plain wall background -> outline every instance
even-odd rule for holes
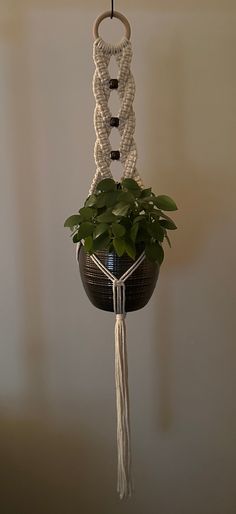
[[[134,54],[132,68],[136,81],[136,138],[139,154],[139,169],[147,186],[152,184],[154,191],[172,195],[180,208],[175,219],[180,229],[172,236],[173,248],[167,251],[157,288],[147,309],[127,316],[133,464],[135,493],[131,501],[120,503],[116,493],[116,424],[114,378],[113,315],[93,309],[84,293],[75,260],[74,248],[63,225],[64,219],[80,207],[86,195],[95,170],[93,155],[94,144],[92,78],[94,67],[92,59],[92,24],[97,15],[109,8],[109,1],[0,1],[0,154],[1,176],[1,267],[0,422],[0,512],[7,514],[236,514],[236,478],[235,267],[236,250],[235,235],[235,186],[236,72],[235,68],[236,12],[233,3],[225,0],[211,1],[117,1],[115,7],[130,18]],[[109,39],[120,36],[122,29],[116,21],[106,21],[100,32]]]

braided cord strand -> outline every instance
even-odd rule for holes
[[[135,124],[135,116],[133,108],[133,102],[135,94],[135,82],[130,68],[132,57],[132,50],[131,43],[125,36],[119,44],[113,45],[106,43],[99,37],[94,41],[93,50],[93,57],[95,65],[95,70],[93,80],[93,90],[96,103],[94,113],[94,124],[96,135],[96,139],[94,149],[94,156],[96,167],[96,171],[90,188],[89,195],[94,192],[99,181],[105,178],[112,178],[112,174],[110,169],[111,161],[111,146],[109,138],[111,130],[110,121],[112,115],[108,103],[111,91],[109,86],[110,78],[108,68],[111,57],[114,56],[118,66],[118,93],[121,103],[118,115],[119,119],[119,131],[121,136],[120,149],[120,160],[123,166],[123,173],[120,179],[127,178],[134,178],[141,187],[144,187],[136,168],[137,156],[137,150],[134,138]]]

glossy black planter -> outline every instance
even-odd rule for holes
[[[96,265],[81,245],[78,259],[81,277],[83,285],[88,297],[93,305],[98,308],[107,311],[113,312],[113,300],[112,283]],[[152,263],[145,259],[126,282],[126,302],[125,306],[126,312],[134,311],[143,308],[148,302],[152,295],[155,288],[159,273],[159,267],[157,263]],[[123,274],[134,262],[130,257],[126,255],[119,257],[114,253],[110,253],[106,250],[96,252],[96,255],[107,268],[113,274],[119,279]]]

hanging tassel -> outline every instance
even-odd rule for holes
[[[117,490],[121,499],[130,496],[132,488],[131,479],[131,456],[130,437],[129,414],[128,374],[128,367],[126,341],[125,313],[120,314],[116,314],[115,333],[115,370],[116,392],[117,416],[117,440],[118,462]]]
[[[95,254],[90,256],[92,260],[105,275],[111,280],[113,289],[113,310],[116,315],[115,332],[115,372],[116,392],[117,414],[117,439],[118,467],[117,490],[121,499],[131,496],[132,491],[131,470],[131,451],[130,436],[129,413],[128,375],[128,366],[126,341],[125,310],[125,282],[139,266],[145,258],[145,252],[142,253],[130,268],[118,279],[108,270]]]
[[[121,278],[113,280],[113,293],[114,311],[116,315],[115,332],[115,371],[116,393],[117,417],[117,442],[118,462],[117,485],[117,490],[121,499],[125,498],[131,495],[131,457],[130,436],[129,413],[128,373],[128,365],[126,339],[125,310],[125,283]]]

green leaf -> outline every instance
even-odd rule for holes
[[[79,229],[77,233],[78,238],[79,240],[84,239],[88,236],[92,234],[94,229],[94,224],[86,221],[81,224]]]
[[[159,212],[161,212],[160,217],[170,221],[173,222],[173,220],[167,215],[161,211]]]
[[[85,202],[85,207],[91,207],[96,204],[97,198],[95,194],[93,194],[89,196]]]
[[[170,248],[171,248],[171,243],[169,238],[167,234],[165,234],[165,238],[167,241]]]
[[[160,209],[162,209],[165,211],[173,211],[177,210],[177,208],[176,204],[173,199],[166,195],[160,195],[156,197],[155,196],[154,201],[155,205]]]
[[[171,230],[176,230],[177,228],[176,224],[171,220],[169,220],[163,219],[165,220],[160,220],[160,222],[158,223],[162,224],[160,225],[166,229]]]
[[[151,195],[147,196],[143,198],[139,198],[139,202],[141,205],[145,205],[147,203],[151,203],[153,204],[155,197]]]
[[[135,243],[137,235],[139,228],[139,224],[137,223],[133,225],[130,231],[130,236],[132,241]]]
[[[125,241],[122,239],[118,238],[114,238],[113,241],[113,245],[116,252],[119,257],[121,257],[124,253],[126,248]]]
[[[148,189],[142,189],[140,197],[141,198],[149,197],[151,195],[152,189],[150,188],[146,188]]]
[[[126,216],[129,210],[130,206],[127,204],[125,204],[121,202],[116,205],[116,206],[112,211],[114,215],[119,216]]]
[[[146,244],[145,252],[148,259],[153,262],[157,261],[159,264],[160,266],[163,261],[164,257],[164,252],[162,247],[159,243],[155,242],[157,243],[151,243],[147,245]]]
[[[116,216],[110,211],[112,210],[108,210],[98,216],[96,220],[102,223],[110,223],[116,221]]]
[[[154,238],[158,240],[163,241],[164,234],[164,230],[163,229],[160,225],[159,221],[155,221],[147,224],[147,229],[150,235]]]
[[[125,240],[125,249],[128,255],[134,260],[136,255],[136,250],[135,245],[132,240]]]
[[[108,207],[112,207],[117,201],[119,195],[119,191],[109,191],[111,192],[104,193],[105,197],[105,205]]]
[[[141,200],[139,198],[138,203],[138,207],[140,212],[144,211],[143,210],[149,214],[153,209],[154,208],[153,203],[152,204],[149,200],[149,198],[145,198]]]
[[[121,192],[116,190],[115,191],[111,191],[98,193],[96,207],[101,208],[105,206],[109,208],[109,207],[113,207],[119,200],[119,196]]]
[[[124,226],[118,223],[113,223],[112,226],[112,231],[115,237],[118,238],[122,237],[125,234],[126,230]]]
[[[138,216],[134,218],[133,223],[133,224],[137,224],[136,223],[141,221],[146,220],[147,216],[146,218],[146,214],[141,214],[143,215],[138,215]]]
[[[90,207],[82,207],[79,211],[79,212],[81,216],[81,220],[83,221],[87,221],[91,219],[96,214],[96,210]]]
[[[109,225],[105,223],[99,223],[96,227],[94,233],[93,232],[94,239],[95,239],[105,232],[107,232],[109,228]]]
[[[164,259],[164,251],[161,245],[158,245],[158,255],[157,260],[159,264],[160,265],[161,265]]]
[[[136,191],[141,189],[137,182],[133,179],[129,178],[125,178],[121,183],[122,189],[126,189]]]
[[[130,229],[132,225],[132,223],[130,217],[128,216],[129,217],[124,217],[120,219],[120,224],[125,227],[126,231]]]
[[[92,250],[93,246],[93,239],[91,235],[87,237],[86,237],[84,241],[84,245],[85,251],[90,252]]]
[[[96,206],[97,208],[101,208],[105,207],[106,203],[106,193],[101,193],[97,195]]]
[[[136,238],[136,243],[141,242],[149,243],[150,241],[150,235],[147,230],[147,223],[145,222],[141,222],[139,225],[139,229]]]
[[[72,227],[79,225],[81,221],[81,216],[79,214],[75,214],[66,219],[65,224],[64,222],[64,227],[74,228]]]
[[[99,250],[106,249],[110,242],[110,237],[105,233],[103,233],[93,241],[93,250],[95,251]]]
[[[78,232],[76,232],[73,237],[72,239],[74,243],[77,243],[82,239],[78,236]]]
[[[162,213],[162,211],[154,207],[151,211],[150,213],[153,218],[158,220],[160,217],[161,216],[165,217],[164,213]]]
[[[116,189],[116,184],[114,180],[109,178],[106,178],[99,182],[96,189],[99,191],[105,192],[112,191]]]
[[[120,191],[119,194],[119,202],[127,204],[132,204],[135,200],[135,196],[131,193],[133,192],[125,191]]]

